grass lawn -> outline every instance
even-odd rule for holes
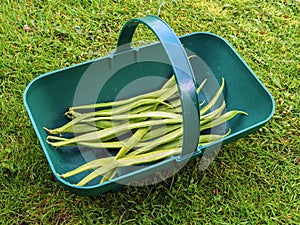
[[[300,0],[233,0],[215,1],[211,0],[187,1],[85,1],[43,1],[33,0],[13,1],[7,0],[0,3],[0,32],[1,37],[0,98],[0,224],[201,224],[300,224],[300,218],[300,92],[300,35],[299,31],[300,11]],[[228,40],[273,95],[276,103],[276,110],[272,119],[259,131],[222,148],[216,160],[205,171],[199,172],[199,158],[189,162],[187,166],[171,178],[159,184],[143,187],[135,187],[127,186],[117,192],[109,192],[96,197],[81,197],[64,190],[54,179],[29,119],[23,104],[23,92],[28,83],[41,74],[106,55],[114,49],[120,29],[127,20],[148,14],[158,15],[168,23],[179,36],[192,32],[207,31],[221,36]],[[141,33],[141,37],[146,36],[147,32]],[[26,23],[30,29],[26,31]]]

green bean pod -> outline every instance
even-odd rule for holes
[[[222,78],[222,83],[219,89],[214,96],[207,105],[204,106],[200,111],[200,119],[201,117],[201,116],[205,114],[207,111],[213,107],[219,98],[222,93],[222,92],[224,88],[225,82],[224,78]]]
[[[100,140],[110,135],[114,135],[120,132],[127,131],[133,129],[151,126],[165,124],[175,124],[180,123],[183,121],[180,119],[164,119],[162,120],[145,121],[141,122],[132,124],[125,124],[121,125],[118,127],[107,128],[102,130],[92,132],[85,134],[80,135],[73,138],[71,138],[65,141],[63,141],[51,143],[52,146],[58,147],[69,144],[77,142],[81,142],[95,140]]]
[[[142,154],[140,155],[130,156],[116,160],[101,167],[95,170],[85,177],[78,183],[75,185],[79,186],[83,186],[97,177],[113,169],[118,167],[131,166],[140,164],[145,163],[149,163],[155,161],[156,161],[167,158],[171,156],[177,155],[181,153],[181,149],[177,149],[173,149],[163,150]]]
[[[237,114],[241,114],[248,115],[247,113],[242,111],[236,110],[232,110],[220,116],[214,120],[201,126],[200,127],[200,131],[202,131],[219,125],[222,124],[236,116]]]

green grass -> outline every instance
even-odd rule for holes
[[[249,0],[205,1],[109,1],[82,1],[78,4],[71,1],[39,1],[35,0],[19,1],[5,1],[1,2],[0,13],[1,48],[0,73],[0,130],[0,224],[194,224],[300,224],[300,108],[299,104],[300,94],[300,70],[299,39],[300,4],[298,0],[266,1]],[[276,110],[273,118],[257,132],[236,142],[224,146],[215,161],[203,172],[198,171],[200,159],[193,160],[181,171],[164,182],[152,186],[142,187],[125,187],[118,192],[108,193],[95,197],[79,197],[63,189],[54,179],[23,105],[22,96],[26,85],[33,79],[43,73],[62,68],[105,55],[115,48],[118,34],[123,24],[131,18],[144,16],[148,14],[158,15],[171,25],[178,36],[197,31],[207,31],[218,34],[229,41],[274,96],[276,104]],[[30,32],[26,32],[23,28],[26,23],[31,27]],[[149,33],[140,30],[140,40]]]

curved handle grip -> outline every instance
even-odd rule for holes
[[[188,157],[194,152],[198,145],[198,141],[200,133],[200,127],[199,122],[200,118],[199,113],[199,107],[197,93],[194,80],[194,75],[186,53],[180,41],[174,32],[166,22],[155,16],[150,15],[145,17],[132,19],[126,23],[121,31],[117,44],[117,48],[116,53],[132,49],[130,45],[135,31],[139,23],[146,25],[154,33],[161,43],[170,60],[179,90],[182,108],[183,124],[183,142],[182,153],[178,161]]]

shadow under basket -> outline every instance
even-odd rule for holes
[[[122,93],[123,99],[159,89],[166,80],[175,73],[174,68],[179,67],[177,53],[170,55],[163,43],[169,40],[167,35],[170,29],[164,21],[152,16],[129,21],[123,30],[123,34],[130,31],[133,35],[137,23],[141,23],[149,27],[156,35],[160,42],[134,48],[126,47],[121,50],[121,45],[130,43],[132,36],[122,44],[124,36],[120,35],[118,46],[120,49],[108,56],[83,63],[41,75],[32,81],[27,87],[24,93],[24,102],[31,121],[54,176],[64,188],[79,195],[96,195],[112,190],[117,190],[125,184],[132,183],[146,176],[186,163],[182,158],[174,157],[158,162],[124,174],[104,183],[100,184],[99,178],[84,186],[74,186],[85,174],[80,174],[68,179],[62,179],[59,175],[75,168],[83,164],[88,160],[99,158],[97,151],[93,150],[80,150],[76,147],[56,149],[46,142],[47,134],[43,127],[52,128],[58,127],[69,121],[63,115],[69,107],[75,105],[81,105],[99,102],[113,101]],[[197,57],[188,61],[193,72],[190,76],[192,81],[195,80],[199,83],[207,78],[207,84],[208,92],[215,93],[214,82],[220,83],[223,76],[226,82],[223,94],[226,104],[226,110],[237,109],[247,112],[249,116],[239,116],[227,122],[226,126],[231,128],[231,133],[220,142],[213,143],[205,147],[188,147],[191,153],[188,158],[201,157],[207,148],[218,148],[222,145],[236,140],[256,131],[266,123],[272,116],[274,112],[274,100],[268,91],[242,59],[226,40],[214,34],[201,32],[190,34],[177,38],[184,48],[186,56],[192,55]],[[194,131],[199,128],[191,124],[192,119],[187,117],[183,122],[185,143],[195,143],[199,140],[188,140],[200,134]],[[180,89],[181,76],[177,73],[177,83]],[[185,111],[189,111],[188,104],[184,102]],[[135,27],[131,27],[132,23]]]

